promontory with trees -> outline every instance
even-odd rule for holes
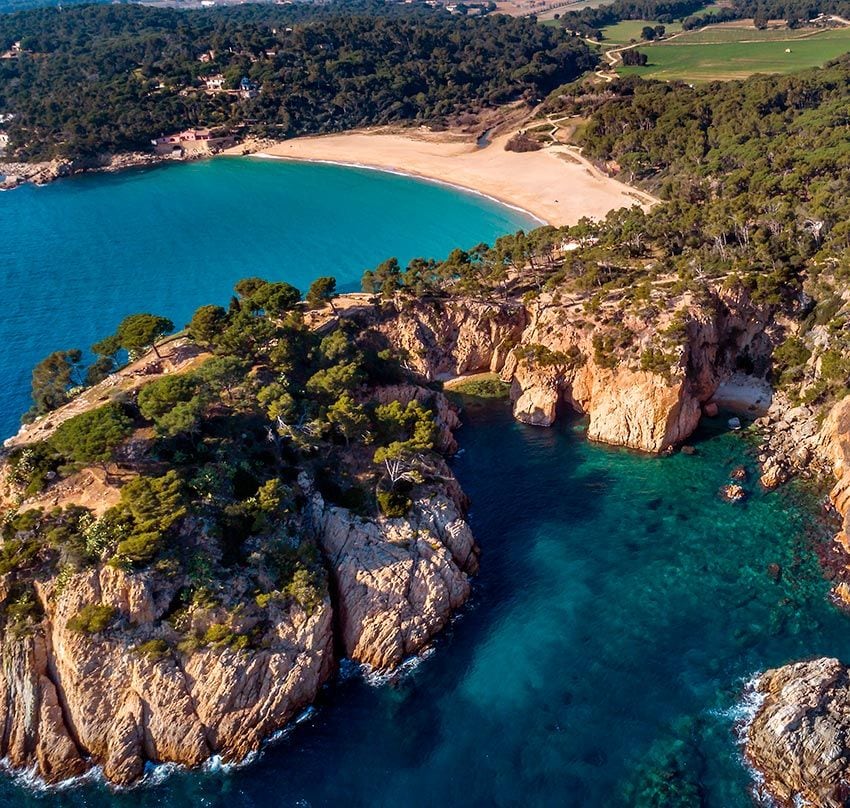
[[[361,295],[336,296],[336,280],[319,277],[303,297],[282,279],[247,278],[224,300],[201,305],[183,331],[158,313],[136,313],[91,348],[86,368],[81,346],[50,354],[33,372],[33,404],[0,469],[4,515],[0,549],[1,633],[10,652],[0,673],[0,702],[10,710],[0,756],[55,782],[101,764],[107,780],[132,784],[149,761],[198,765],[213,755],[242,759],[316,697],[340,653],[384,671],[421,649],[468,597],[479,551],[464,518],[466,502],[446,458],[456,449],[457,404],[443,380],[488,371],[466,390],[508,395],[516,418],[550,426],[566,405],[587,416],[589,438],[658,454],[684,446],[724,383],[771,385],[775,402],[759,422],[761,483],[773,489],[796,472],[838,481],[831,495],[845,528],[829,548],[818,548],[828,565],[835,600],[850,604],[846,517],[850,513],[850,58],[791,76],[692,86],[625,78],[603,84],[588,78],[566,83],[594,61],[584,45],[560,32],[498,17],[449,23],[440,13],[401,10],[376,18],[330,10],[242,9],[211,18],[134,8],[65,11],[54,53],[38,27],[55,24],[53,10],[0,20],[29,26],[28,55],[2,86],[6,108],[15,109],[14,147],[31,156],[134,147],[146,118],[181,126],[190,117],[190,97],[170,89],[199,76],[198,48],[229,54],[215,69],[249,74],[272,94],[245,100],[260,129],[282,126],[288,133],[395,118],[441,118],[471,102],[492,103],[549,92],[539,115],[575,119],[575,140],[588,157],[662,200],[648,212],[637,207],[612,212],[605,220],[547,227],[456,250],[443,260],[389,258],[366,272]],[[747,738],[747,755],[779,802],[841,805],[850,758],[845,712],[847,669],[829,659],[783,668],[756,683],[766,697]],[[92,110],[125,104],[128,113],[109,136]],[[90,79],[71,105],[67,82],[80,83],[70,58],[79,55]],[[203,115],[235,121],[232,108],[200,98]],[[658,20],[661,7],[635,6],[635,13]],[[284,74],[287,95],[266,106]],[[106,31],[89,50],[84,32]]]

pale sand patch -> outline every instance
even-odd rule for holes
[[[739,372],[737,372],[721,383],[710,400],[721,408],[736,413],[752,417],[765,415],[769,410],[772,400],[773,392],[769,383],[763,379]]]
[[[536,152],[518,153],[505,151],[504,145],[511,133],[498,136],[486,148],[478,148],[472,138],[443,133],[433,134],[417,130],[401,132],[383,129],[293,139],[266,146],[255,155],[309,161],[330,162],[392,171],[444,182],[476,192],[525,211],[544,222],[558,226],[574,224],[582,217],[603,218],[609,211],[638,204],[646,209],[657,200],[601,173],[574,149],[566,146],[550,146]],[[226,151],[230,154],[244,154],[245,145]]]

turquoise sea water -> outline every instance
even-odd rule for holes
[[[150,311],[166,315],[180,328],[199,304],[227,303],[235,280],[254,275],[289,282],[303,290],[319,275],[335,275],[342,290],[358,289],[361,272],[394,255],[404,262],[415,256],[443,258],[456,246],[470,246],[534,224],[530,217],[477,196],[434,184],[379,172],[277,161],[234,158],[70,179],[39,188],[27,186],[0,195],[0,347],[0,437],[17,431],[20,414],[29,407],[29,379],[32,366],[53,350],[88,346],[109,333],[129,312]]]
[[[832,607],[811,546],[830,534],[811,499],[790,487],[767,495],[751,481],[749,501],[732,506],[716,495],[734,466],[748,461],[744,440],[706,427],[696,441],[698,454],[658,459],[587,443],[582,421],[567,421],[548,431],[512,421],[505,402],[467,403],[455,471],[472,501],[470,520],[484,554],[471,601],[420,664],[388,684],[370,684],[348,669],[323,692],[315,710],[250,765],[233,771],[173,772],[158,784],[118,794],[96,784],[38,794],[0,777],[0,806],[7,808],[276,808],[283,806],[685,806],[744,808],[752,803],[734,732],[744,683],[754,672],[798,658],[826,653],[850,659],[850,620]],[[226,301],[233,280],[254,273],[304,286],[316,275],[331,274],[353,287],[362,269],[390,256],[441,255],[457,244],[473,244],[525,224],[520,216],[479,199],[393,176],[325,167],[233,160],[77,180],[0,195],[0,264],[5,313],[0,322],[4,384],[0,389],[1,431],[11,432],[25,400],[29,367],[50,349],[90,344],[130,311],[153,309],[182,322],[202,301]]]
[[[484,552],[471,602],[416,669],[392,683],[375,687],[356,675],[329,686],[315,711],[249,766],[231,772],[175,773],[159,785],[115,795],[99,785],[39,798],[3,781],[0,804],[17,808],[180,808],[187,806],[274,808],[281,806],[639,806],[743,808],[752,804],[734,733],[743,683],[756,671],[815,653],[850,656],[850,620],[831,607],[810,546],[828,533],[800,492],[764,494],[751,482],[748,502],[732,505],[716,496],[734,466],[747,461],[744,442],[735,436],[703,432],[697,439],[698,455],[658,459],[586,443],[580,420],[548,430],[516,424],[502,402],[467,408],[454,469],[472,499],[471,522]],[[767,570],[774,562],[782,568],[778,582]]]

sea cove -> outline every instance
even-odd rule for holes
[[[793,658],[821,654],[850,655],[846,617],[833,608],[811,547],[827,537],[832,526],[818,521],[812,500],[795,488],[768,495],[748,481],[749,500],[741,505],[722,502],[716,493],[739,463],[754,471],[743,440],[723,432],[722,422],[710,423],[695,436],[696,454],[657,458],[586,442],[584,421],[569,419],[548,431],[515,423],[504,401],[482,403],[467,399],[459,438],[462,450],[451,466],[473,502],[469,521],[484,552],[472,599],[413,672],[368,685],[350,666],[320,697],[316,710],[244,769],[157,773],[163,782],[121,794],[96,785],[38,795],[5,781],[0,782],[0,802],[14,808],[131,808],[324,806],[343,803],[354,806],[429,805],[688,806],[747,808],[751,779],[742,762],[734,730],[746,712],[741,702],[745,681],[758,671]]]
[[[342,290],[358,290],[361,272],[394,255],[403,263],[416,256],[442,258],[458,245],[470,246],[539,223],[529,216],[479,196],[441,185],[375,171],[278,161],[223,158],[216,160],[119,173],[87,175],[41,187],[25,186],[0,195],[0,284],[7,306],[0,324],[4,383],[0,392],[0,432],[4,437],[16,432],[20,415],[28,406],[30,369],[50,351],[89,347],[132,311],[149,310],[168,316],[180,328],[199,304],[212,302],[226,305],[235,280],[252,274],[285,281],[303,289],[317,276],[335,275]]]

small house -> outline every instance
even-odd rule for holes
[[[258,93],[258,85],[247,77],[243,77],[240,82],[239,93],[241,97],[247,99],[255,97]]]
[[[222,74],[215,74],[205,78],[205,87],[207,91],[211,91],[213,92],[220,91],[224,88],[225,78]]]

